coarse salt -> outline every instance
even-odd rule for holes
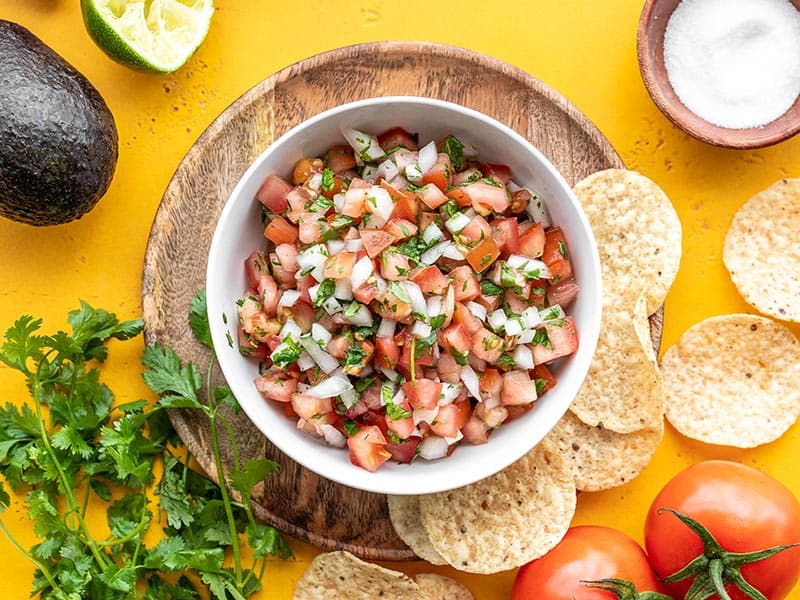
[[[731,129],[740,129],[762,126],[778,118],[792,106],[800,93],[800,13],[789,0],[682,0],[668,21],[664,41],[664,58],[669,81],[682,103],[698,116],[714,124]]]

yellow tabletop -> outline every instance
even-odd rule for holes
[[[142,263],[150,225],[168,181],[186,151],[216,115],[250,87],[281,68],[316,53],[354,43],[395,39],[443,42],[479,51],[521,67],[565,95],[601,129],[629,166],[658,182],[672,199],[683,224],[683,258],[676,282],[667,299],[663,344],[668,348],[691,324],[712,315],[753,310],[740,298],[721,262],[722,239],[734,212],[749,196],[783,177],[800,176],[800,138],[760,151],[730,151],[704,145],[673,127],[654,107],[640,79],[635,54],[635,33],[642,2],[628,0],[539,2],[464,0],[458,2],[355,0],[268,2],[264,0],[219,0],[207,40],[185,68],[173,75],[158,76],[135,73],[107,59],[86,35],[77,2],[64,0],[0,0],[0,18],[22,23],[86,75],[101,92],[115,116],[120,138],[120,156],[115,178],[107,195],[91,213],[73,224],[39,229],[0,219],[0,329],[4,330],[23,312],[44,317],[47,331],[65,326],[65,315],[82,299],[129,319],[139,315]],[[653,461],[639,479],[609,492],[580,494],[575,524],[595,523],[615,526],[641,541],[645,511],[658,490],[671,476],[689,464],[708,458],[727,458],[755,466],[773,475],[800,496],[800,479],[796,475],[800,428],[797,424],[778,441],[756,449],[742,451],[708,446],[687,440],[670,427]],[[153,398],[140,379],[142,340],[115,346],[105,374],[120,401]],[[296,560],[270,562],[258,599],[290,599],[294,584],[319,550],[292,539]],[[515,572],[488,576],[463,575],[451,569],[411,562],[387,564],[409,573],[432,571],[453,576],[469,586],[479,600],[508,597]],[[0,597],[26,598],[30,589],[33,567],[0,536]],[[20,497],[3,519],[24,546],[36,542]],[[0,365],[1,401],[21,402],[27,395],[18,375]],[[96,513],[92,519],[103,523],[105,515]],[[791,597],[800,600],[800,588]]]

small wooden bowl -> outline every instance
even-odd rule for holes
[[[669,120],[688,134],[704,142],[721,147],[740,149],[752,149],[772,145],[787,139],[800,132],[800,97],[789,110],[777,119],[763,126],[744,129],[731,129],[712,124],[693,113],[681,102],[670,84],[665,67],[663,47],[665,31],[670,17],[681,0],[647,0],[642,11],[637,30],[637,51],[640,70],[645,85],[653,101]],[[793,4],[800,10],[800,0],[792,0]]]

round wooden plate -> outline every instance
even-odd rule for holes
[[[357,99],[387,95],[416,95],[444,99],[481,111],[514,128],[541,150],[571,184],[600,169],[624,167],[620,158],[595,126],[563,97],[528,74],[501,61],[460,48],[417,42],[384,42],[347,47],[318,55],[286,68],[255,86],[224,111],[189,150],[168,186],[154,220],[146,252],[143,277],[143,308],[146,342],[171,345],[181,357],[206,368],[210,354],[194,340],[186,318],[192,296],[204,286],[207,254],[217,218],[234,185],[253,160],[277,137],[309,117],[331,107]],[[242,457],[267,456],[281,464],[281,474],[269,477],[253,504],[258,517],[294,537],[325,549],[345,549],[363,558],[378,560],[402,560],[416,557],[397,536],[388,518],[385,496],[350,489],[324,479],[304,469],[277,450],[243,415],[232,416]],[[207,437],[207,424],[193,411],[174,411],[170,417],[180,437],[203,469],[218,481]],[[654,339],[660,339],[660,323],[654,320]]]

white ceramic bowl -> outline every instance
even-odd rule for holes
[[[567,183],[551,163],[524,138],[506,126],[474,110],[443,101],[417,97],[383,97],[349,103],[316,115],[286,133],[257,158],[235,187],[220,216],[211,244],[207,273],[207,300],[213,341],[224,376],[248,417],[276,446],[300,464],[326,478],[354,488],[378,493],[417,494],[438,492],[460,487],[498,472],[530,451],[561,418],[579,389],[589,367],[599,333],[601,309],[601,285],[599,257],[595,241],[585,215]],[[264,246],[260,204],[253,197],[264,179],[270,172],[288,176],[298,158],[318,155],[334,144],[343,143],[342,126],[377,133],[397,125],[418,133],[421,143],[452,134],[475,148],[481,161],[510,165],[516,183],[532,187],[544,199],[553,223],[559,225],[567,235],[580,294],[568,310],[576,322],[581,346],[573,356],[560,360],[554,370],[559,384],[536,402],[534,408],[491,434],[487,445],[462,445],[449,457],[434,461],[419,459],[410,464],[386,463],[374,474],[351,464],[346,450],[326,446],[323,442],[299,432],[294,421],[286,417],[282,407],[264,400],[252,383],[258,372],[257,362],[243,357],[229,339],[237,340],[237,300],[246,291],[244,260],[253,250]]]

